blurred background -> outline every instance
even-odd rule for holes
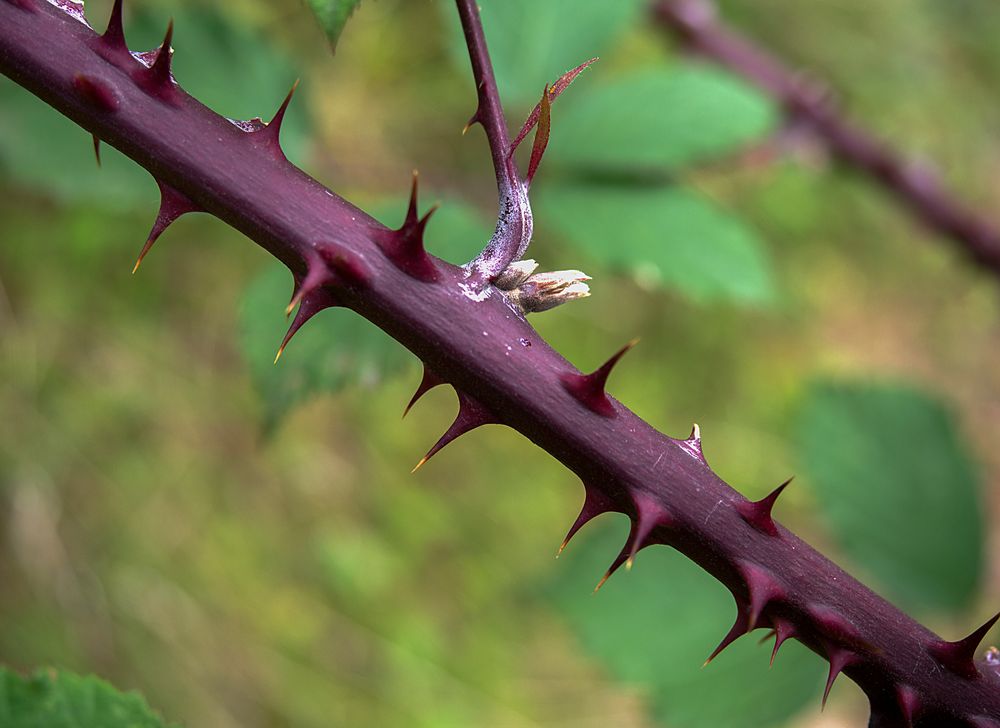
[[[168,229],[134,278],[129,272],[156,212],[158,190],[147,174],[107,146],[98,170],[88,135],[6,79],[0,81],[0,663],[22,672],[43,666],[95,674],[142,694],[169,719],[190,726],[663,726],[669,728],[864,725],[867,701],[851,681],[838,680],[825,713],[818,711],[827,664],[795,643],[785,646],[771,671],[756,632],[701,669],[735,614],[729,592],[673,551],[650,548],[594,596],[593,587],[626,537],[626,518],[606,516],[584,529],[558,561],[553,557],[583,498],[571,473],[510,430],[481,428],[448,448],[414,476],[409,470],[455,416],[454,394],[437,388],[400,420],[421,371],[414,357],[349,311],[326,311],[299,334],[274,367],[292,278],[260,249],[209,216],[189,215]],[[635,0],[482,0],[484,21],[511,127],[517,128],[549,82],[590,56],[602,56],[553,106],[552,144],[532,189],[537,233],[530,253],[547,269],[581,268],[593,276],[592,297],[534,317],[541,334],[580,368],[590,370],[633,336],[643,340],[612,375],[613,395],[674,437],[700,423],[708,462],[732,485],[755,499],[795,474],[778,510],[783,523],[944,637],[958,638],[994,612],[1000,596],[994,515],[1000,474],[1000,280],[968,263],[952,242],[924,230],[869,180],[832,162],[820,142],[787,124],[775,104],[732,75],[686,55]],[[348,24],[334,54],[306,7],[295,0],[135,0],[127,6],[126,31],[132,49],[155,48],[173,16],[176,77],[186,90],[226,117],[268,119],[296,77],[303,78],[282,133],[290,158],[328,186],[391,225],[401,222],[411,169],[420,169],[423,205],[442,204],[429,229],[430,250],[458,264],[472,257],[492,231],[496,194],[484,135],[478,127],[460,136],[476,97],[452,2],[366,0]],[[989,214],[997,210],[1000,173],[1000,12],[990,0],[725,0],[719,15],[789,62],[827,80],[844,112],[917,159],[931,160],[960,199]],[[88,18],[103,31],[111,0],[88,0]]]

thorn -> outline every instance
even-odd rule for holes
[[[100,144],[100,138],[96,134],[92,134],[93,146],[94,151],[97,165],[100,168],[102,165],[101,161]]]
[[[123,20],[123,0],[115,0],[106,30],[100,39],[106,47],[115,50],[128,50],[124,35]]]
[[[908,728],[912,728],[914,719],[920,707],[919,699],[916,691],[912,688],[906,685],[897,685],[895,689],[898,706]]]
[[[459,411],[453,423],[448,429],[414,468],[410,473],[414,473],[425,463],[447,445],[461,436],[481,426],[488,424],[497,424],[501,422],[487,408],[461,391],[456,389],[459,401]]]
[[[928,646],[928,651],[943,667],[960,676],[967,679],[975,679],[979,677],[979,672],[975,662],[976,651],[984,638],[1000,617],[998,613],[965,638],[951,643],[943,640],[935,642]]]
[[[716,648],[702,665],[702,669],[712,662],[723,650],[748,631],[747,626],[746,617],[740,609],[734,624]]]
[[[296,79],[286,96],[271,120],[260,132],[265,133],[275,144],[280,152],[280,146],[279,142],[280,130],[282,124],[287,110],[294,94],[299,84],[300,80]]]
[[[599,515],[616,510],[610,498],[593,486],[584,483],[585,493],[585,499],[579,514],[569,530],[557,554],[557,558],[559,557],[575,534],[588,522]]]
[[[402,226],[396,230],[379,230],[375,238],[384,254],[401,270],[416,279],[425,282],[436,282],[439,278],[439,273],[432,259],[425,250],[423,239],[425,230],[430,217],[439,208],[435,204],[423,217],[418,219],[417,205],[418,183],[418,173],[414,169],[411,187],[411,193],[406,215]]]
[[[171,63],[172,49],[171,47],[174,23],[173,19],[170,19],[164,39],[156,56],[156,58],[149,70],[151,79],[155,82],[165,87],[169,87],[171,80]]]
[[[132,270],[133,275],[137,271],[144,258],[160,236],[173,222],[186,213],[199,212],[201,208],[184,195],[161,181],[157,180],[161,195],[161,204],[152,228]]]
[[[704,463],[706,462],[703,453],[701,439],[701,433],[700,426],[694,422],[691,433],[687,439],[683,440],[675,440],[679,447],[692,457]]]
[[[749,599],[749,605],[747,627],[748,632],[754,630],[758,624],[762,612],[771,602],[785,598],[785,591],[774,576],[767,570],[753,563],[746,561],[740,561],[737,567],[747,587]]]
[[[313,251],[307,254],[306,266],[307,270],[305,278],[299,283],[296,278],[297,285],[290,301],[285,311],[286,319],[292,312],[298,306],[306,295],[329,282],[329,273],[318,254]]]
[[[658,504],[642,495],[637,494],[633,496],[635,513],[631,526],[627,546],[629,550],[625,565],[627,570],[631,570],[635,558],[638,552],[647,546],[651,545],[650,536],[657,527],[668,526],[674,521],[671,515]]]
[[[293,320],[280,345],[274,360],[274,365],[278,363],[286,347],[292,338],[307,321],[323,310],[340,305],[333,292],[328,288],[319,288],[310,292],[302,299],[301,304]]]
[[[624,354],[638,343],[638,339],[633,339],[609,359],[606,363],[589,375],[582,375],[573,373],[564,375],[562,381],[565,389],[582,404],[592,411],[602,416],[609,417],[617,416],[613,405],[605,393],[605,386],[610,372]]]
[[[780,533],[772,517],[772,510],[777,499],[788,485],[792,482],[793,478],[789,478],[775,489],[768,495],[759,501],[751,501],[745,500],[737,503],[736,509],[744,520],[759,531],[773,537],[778,537]]]
[[[822,700],[821,711],[825,709],[833,684],[839,675],[844,669],[855,661],[855,655],[850,651],[835,647],[827,649],[830,666]]]
[[[405,418],[408,413],[418,400],[428,392],[435,387],[445,383],[445,381],[432,372],[426,365],[424,365],[422,378],[415,392],[406,406],[401,417]]]
[[[773,666],[774,661],[781,646],[788,639],[795,636],[796,630],[793,624],[777,617],[772,617],[772,623],[774,626],[775,642],[770,659],[769,666]]]
[[[474,124],[480,123],[479,113],[479,109],[477,108],[476,112],[472,114],[472,115],[466,123],[463,128],[461,133],[464,137]]]

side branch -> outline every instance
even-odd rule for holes
[[[931,229],[952,239],[974,263],[1000,275],[1000,232],[991,223],[966,208],[941,187],[931,169],[907,160],[883,142],[842,116],[825,90],[803,80],[801,75],[761,48],[716,20],[716,7],[710,0],[658,0],[653,8],[654,15],[662,25],[680,37],[687,46],[752,81],[781,104],[789,116],[808,125],[839,160],[860,170],[872,178]]]
[[[478,105],[466,128],[477,122],[483,126],[488,140],[498,188],[498,217],[494,235],[480,254],[467,266],[472,282],[472,287],[477,292],[502,273],[510,264],[524,255],[531,240],[533,229],[532,215],[525,184],[521,179],[511,152],[511,142],[487,46],[484,32],[476,0],[456,0],[459,15],[469,52],[473,75],[477,89]]]

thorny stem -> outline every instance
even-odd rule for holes
[[[477,302],[460,292],[467,272],[422,253],[418,222],[390,231],[292,165],[279,150],[277,125],[236,124],[203,107],[166,76],[156,76],[120,46],[98,36],[78,18],[44,0],[0,0],[0,71],[124,153],[192,204],[234,226],[288,265],[300,286],[307,290],[296,318],[335,305],[351,308],[385,330],[415,354],[435,376],[427,384],[445,381],[458,392],[461,412],[449,431],[454,436],[486,423],[500,423],[517,430],[577,473],[585,485],[586,503],[571,532],[604,511],[625,512],[633,522],[629,538],[610,571],[631,560],[639,549],[656,544],[669,544],[699,564],[731,590],[737,605],[736,621],[720,647],[755,628],[773,628],[781,642],[792,636],[829,661],[832,680],[841,670],[863,689],[872,705],[871,725],[880,728],[986,728],[1000,725],[1000,674],[973,657],[983,630],[956,644],[945,641],[875,594],[771,518],[773,498],[751,503],[721,480],[703,459],[698,428],[685,440],[666,437],[602,391],[607,366],[583,376],[545,342],[499,291]]]
[[[521,178],[510,150],[511,143],[476,0],[456,0],[459,15],[469,52],[478,100],[477,108],[468,125],[479,122],[485,130],[494,167],[498,189],[498,217],[494,234],[481,253],[467,265],[473,288],[479,290],[503,272],[510,263],[524,256],[532,236],[532,215],[525,185]]]
[[[750,80],[781,103],[789,117],[808,126],[841,161],[866,173],[933,230],[952,239],[974,262],[996,274],[1000,274],[1000,232],[989,222],[966,208],[941,187],[933,170],[925,165],[908,161],[885,143],[842,116],[830,95],[822,85],[804,79],[801,73],[787,67],[777,58],[717,20],[717,10],[712,0],[658,0],[653,9],[655,16],[663,26],[681,37],[687,46]]]

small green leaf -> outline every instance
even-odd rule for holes
[[[307,4],[316,17],[330,44],[331,48],[335,48],[338,40],[346,24],[350,17],[360,4],[361,0],[306,0]]]
[[[810,701],[819,702],[825,663],[793,640],[782,646],[772,669],[767,670],[772,644],[757,645],[764,629],[740,638],[702,670],[702,664],[728,630],[737,612],[731,595],[704,571],[678,553],[664,548],[650,548],[639,553],[632,571],[620,570],[592,597],[590,591],[624,541],[625,531],[606,516],[593,523],[573,541],[558,563],[552,600],[587,652],[600,660],[612,677],[642,688],[656,718],[664,725],[691,728],[773,728],[780,725]]]
[[[967,606],[977,593],[983,566],[983,528],[980,475],[948,412],[939,402],[922,392],[895,384],[815,383],[808,392],[797,428],[802,465],[823,507],[822,513],[846,552],[884,585],[894,598],[916,612],[934,609],[958,610]]]
[[[276,351],[289,325],[284,315],[284,307],[291,294],[292,280],[288,270],[274,262],[249,286],[244,296],[241,313],[241,346],[248,363],[252,380],[263,400],[265,428],[270,429],[293,407],[311,396],[339,391],[351,385],[373,385],[404,368],[411,359],[403,348],[378,328],[350,310],[335,308],[319,313],[295,335],[277,365],[273,364]]]
[[[558,112],[549,153],[549,161],[593,169],[675,169],[731,153],[773,129],[777,114],[773,104],[743,82],[724,72],[700,66],[680,66],[633,71],[601,86],[588,88],[569,97]]]
[[[545,84],[551,83],[566,71],[591,58],[602,55],[646,6],[644,0],[545,0],[490,0],[480,3],[480,11],[501,98],[509,105],[526,105],[535,103]],[[461,69],[467,73],[469,66],[468,53],[453,3],[441,2],[440,6],[453,30],[453,56]]]
[[[162,719],[152,711],[144,699],[136,693],[121,693],[104,681],[92,676],[83,677],[65,672],[41,670],[30,676],[22,676],[0,667],[0,726],[7,728],[168,728]]]
[[[753,231],[697,194],[678,188],[663,189],[596,184],[548,185],[538,192],[535,208],[536,225],[549,224],[599,262],[636,274],[647,284],[675,289],[696,302],[720,299],[755,304],[768,302],[774,295],[770,261],[761,242]]]

